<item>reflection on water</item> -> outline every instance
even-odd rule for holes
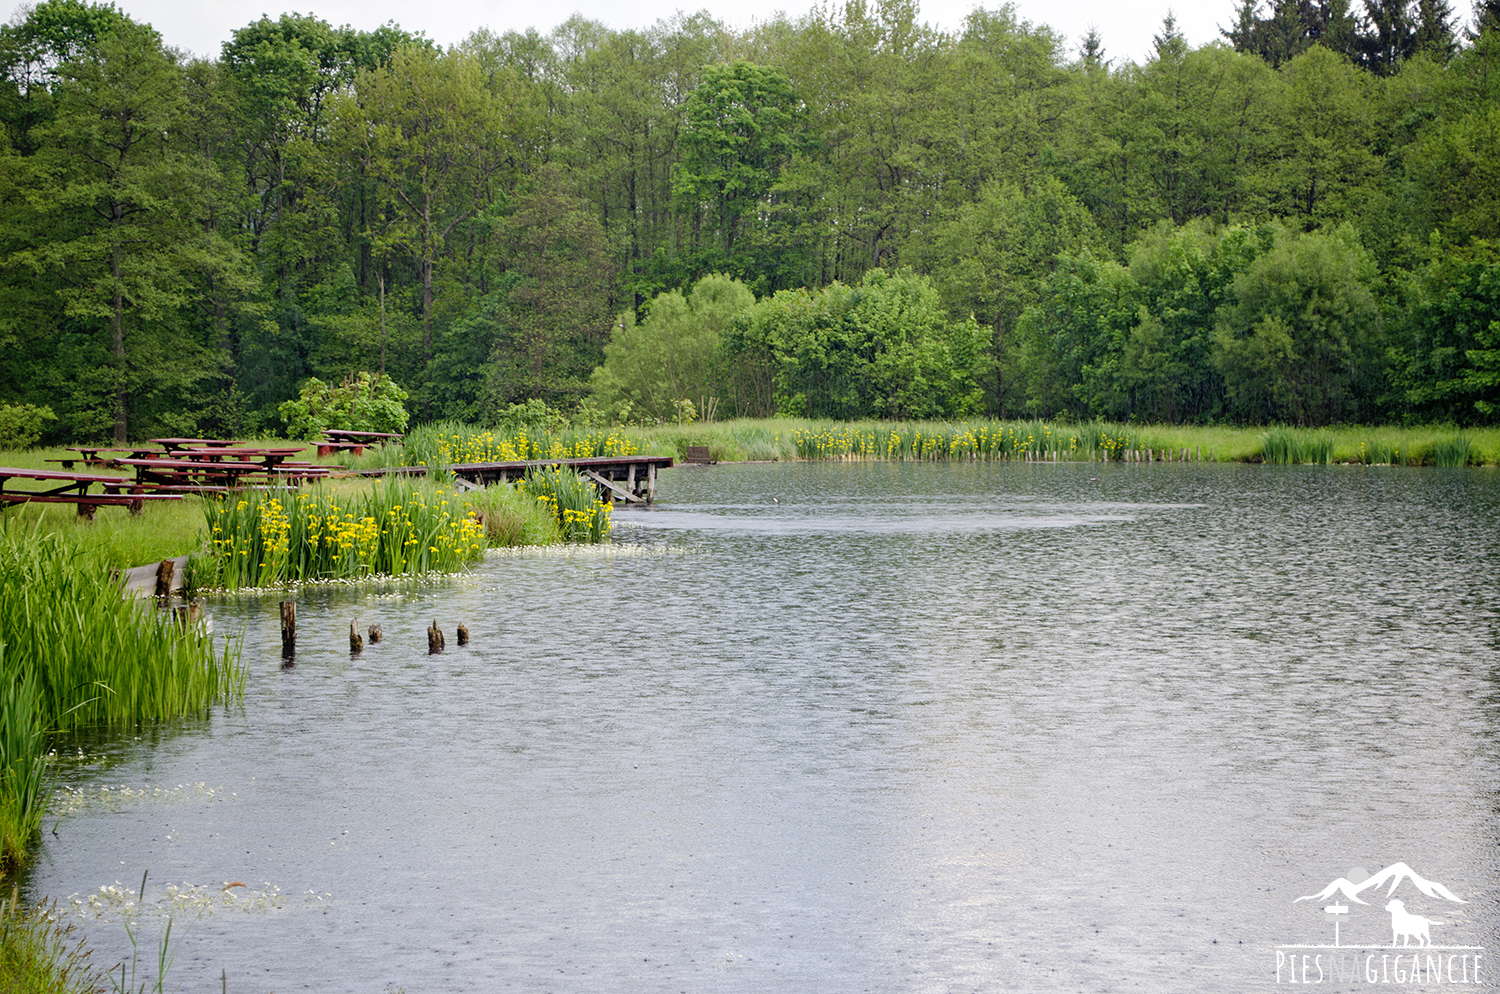
[[[48,834],[30,889],[61,898],[140,878],[212,890],[232,881],[320,897],[246,916],[203,916],[186,930],[171,980],[205,991],[227,970],[230,991],[688,991],[1264,990],[1277,984],[1277,945],[1333,941],[1323,902],[1293,902],[1358,866],[1373,873],[1400,860],[1466,899],[1462,906],[1404,891],[1409,909],[1441,920],[1433,942],[1497,945],[1497,844],[1500,481],[1492,471],[1190,466],[793,464],[666,472],[657,508],[616,512],[617,548],[499,554],[463,580],[362,594],[343,587],[300,592],[297,665],[281,669],[275,596],[214,607],[219,632],[244,627],[251,677],[243,710],[173,736],[94,747],[66,776],[78,790],[214,785],[213,799],[85,805]],[[1340,919],[1341,943],[1389,943],[1385,892]],[[345,633],[351,618],[383,624],[387,639],[351,659]],[[473,644],[428,657],[424,628],[469,626]],[[105,922],[86,927],[104,957],[128,950],[122,930]]]

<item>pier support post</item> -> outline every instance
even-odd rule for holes
[[[382,627],[379,623],[369,626],[368,635],[370,643],[373,644],[380,642],[382,637]]]
[[[157,569],[155,596],[164,602],[170,597],[175,569],[175,562],[169,558],[160,562]]]
[[[364,646],[363,638],[359,632],[357,618],[351,621],[349,628],[349,642],[351,655],[361,653]]]
[[[456,629],[457,643],[460,647],[468,644],[470,636],[468,628],[463,624],[459,624]]]
[[[291,601],[282,601],[280,605],[280,614],[283,657],[289,658],[295,655],[296,625],[296,612],[295,603]]]

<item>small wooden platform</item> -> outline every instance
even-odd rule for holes
[[[636,503],[651,503],[654,499],[657,471],[675,465],[671,456],[622,456],[567,459],[456,464],[450,467],[455,477],[475,485],[486,486],[499,482],[511,482],[523,479],[530,468],[567,467],[593,480],[599,487],[602,497],[612,501],[621,500]]]

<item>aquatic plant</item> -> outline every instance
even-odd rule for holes
[[[1279,464],[1328,464],[1333,461],[1334,437],[1326,431],[1311,431],[1278,427],[1261,435],[1261,462]]]
[[[5,666],[5,644],[0,642],[0,718],[0,854],[22,852],[40,827],[46,799],[44,783],[47,760],[45,744],[45,727],[38,704],[38,675],[35,669],[17,670]]]
[[[0,868],[25,861],[25,848],[40,823],[46,800],[45,776],[46,734],[89,725],[122,728],[202,713],[212,705],[241,697],[245,679],[236,644],[228,642],[217,648],[211,636],[199,627],[185,627],[166,614],[143,609],[125,599],[99,558],[62,536],[41,534],[16,522],[0,524],[0,706]]]
[[[530,468],[518,488],[548,507],[555,514],[565,541],[598,543],[607,540],[611,527],[611,504],[600,499],[595,484],[578,474],[554,466]]]
[[[1084,425],[1063,425],[1040,421],[1012,422],[984,422],[893,424],[836,424],[790,430],[795,455],[803,459],[866,459],[932,461],[961,460],[1122,460],[1142,446],[1141,439],[1127,428],[1097,422]]]
[[[1441,467],[1455,467],[1468,465],[1471,460],[1472,443],[1466,434],[1460,433],[1449,438],[1442,439],[1427,446],[1422,453],[1422,461]]]
[[[34,534],[22,527],[0,527],[0,641],[5,641],[4,674],[7,685],[35,676],[37,709],[46,730],[66,730],[91,725],[120,728],[202,713],[213,704],[236,699],[243,691],[244,674],[239,664],[237,647],[229,641],[216,648],[212,637],[200,627],[185,627],[167,614],[144,610],[125,598],[96,558],[80,552],[61,536]]]
[[[483,528],[461,495],[446,488],[394,478],[362,492],[349,493],[318,486],[303,490],[239,491],[209,503],[206,508],[211,552],[201,566],[195,562],[195,575],[199,584],[230,589],[272,586],[294,581],[457,571],[482,554],[485,544]]]

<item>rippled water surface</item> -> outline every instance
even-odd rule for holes
[[[299,656],[282,670],[275,599],[222,601],[210,609],[218,632],[244,630],[249,681],[243,709],[148,739],[90,745],[65,765],[69,812],[50,825],[29,889],[61,899],[150,873],[148,903],[169,883],[228,891],[236,906],[176,913],[171,983],[190,991],[343,991],[705,992],[1268,990],[1288,981],[1289,944],[1332,945],[1335,900],[1343,945],[1390,944],[1387,890],[1296,903],[1358,867],[1371,873],[1400,862],[1466,900],[1458,905],[1397,879],[1408,909],[1429,916],[1437,945],[1500,944],[1500,739],[1500,479],[1493,470],[1055,465],[788,464],[667,471],[655,509],[617,511],[614,548],[495,554],[468,578],[373,592],[336,588],[299,592]],[[118,915],[85,921],[101,962],[130,950]],[[383,625],[386,640],[351,659],[345,635],[351,618]],[[436,618],[449,648],[429,658],[423,629]],[[148,915],[137,930],[150,954],[161,920]],[[473,631],[469,648],[455,646],[457,622]]]

